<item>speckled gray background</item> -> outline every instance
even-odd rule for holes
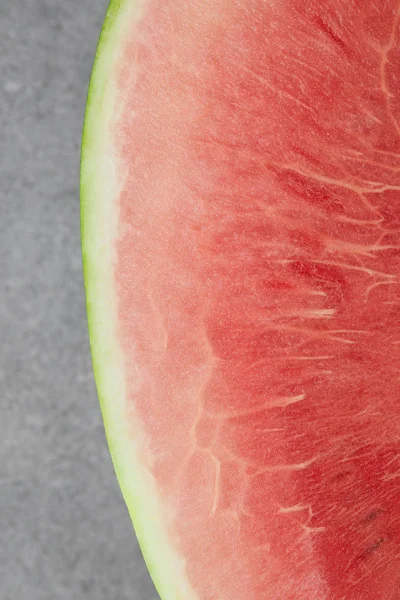
[[[0,0],[0,387],[0,600],[155,600],[157,596],[143,563],[114,474],[106,445],[92,374],[87,335],[80,251],[78,182],[80,137],[87,89],[96,43],[108,0]]]

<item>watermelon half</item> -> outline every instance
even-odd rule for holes
[[[400,7],[395,0],[112,0],[102,33],[90,87],[83,142],[82,171],[82,240],[90,335],[95,374],[109,443],[119,481],[154,582],[163,600],[400,600]]]

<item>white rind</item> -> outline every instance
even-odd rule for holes
[[[185,560],[175,551],[168,534],[167,510],[161,503],[155,481],[145,464],[151,465],[151,456],[146,455],[147,443],[139,420],[135,420],[130,406],[128,430],[124,359],[117,335],[117,316],[118,302],[113,281],[113,249],[118,229],[118,198],[121,186],[117,173],[117,154],[113,149],[112,133],[118,111],[115,78],[119,61],[127,35],[134,31],[134,22],[140,20],[144,5],[137,0],[111,0],[100,40],[89,90],[82,146],[81,183],[81,204],[82,246],[90,339],[95,377],[108,441],[115,469],[123,495],[129,510],[144,557],[156,587],[163,600],[198,600],[185,574]]]

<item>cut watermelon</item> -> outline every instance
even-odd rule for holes
[[[109,443],[119,481],[156,586],[163,600],[400,600],[400,39],[399,0],[119,0],[112,1],[101,37],[90,89],[83,144],[82,177],[82,239],[90,334],[95,373]]]

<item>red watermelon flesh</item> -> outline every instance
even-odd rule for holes
[[[118,234],[114,240],[113,280],[118,301],[117,335],[123,357],[126,391],[124,413],[133,438],[139,425],[144,436],[141,459],[155,484],[172,553],[183,558],[185,575],[197,600],[400,600],[400,592],[400,12],[398,0],[344,0],[149,0],[141,6],[140,18],[131,17],[134,2],[125,1],[125,26],[113,72],[114,114],[107,133],[119,186],[112,199]]]

